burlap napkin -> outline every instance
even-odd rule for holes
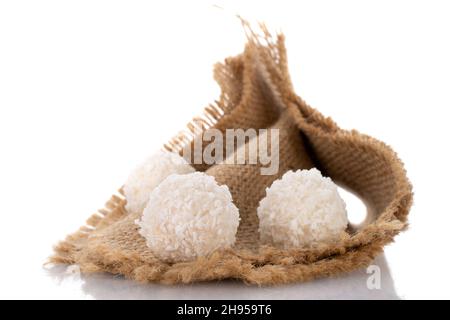
[[[90,217],[86,224],[55,247],[55,253],[50,260],[55,263],[78,264],[83,272],[103,271],[128,277],[143,282],[182,283],[232,278],[255,284],[273,284],[308,280],[319,277],[330,276],[367,266],[398,233],[407,227],[406,218],[412,202],[412,189],[402,164],[392,149],[383,143],[358,132],[341,130],[334,122],[306,104],[294,93],[287,68],[287,62],[283,35],[278,35],[275,40],[263,27],[263,36],[258,36],[248,29],[248,43],[243,54],[230,58],[215,67],[215,77],[222,90],[220,99],[206,108],[203,115],[194,119],[188,126],[189,130],[179,134],[164,146],[166,150],[179,152],[193,143],[192,134],[208,128],[215,128],[223,131],[230,128],[276,128],[280,130],[279,172],[274,175],[261,175],[260,166],[248,164],[240,165],[195,165],[196,169],[214,176],[219,183],[228,185],[241,216],[236,245],[231,249],[219,251],[191,262],[175,263],[165,263],[157,259],[151,252],[140,235],[134,221],[137,217],[127,213],[124,207],[125,201],[121,191],[107,202],[106,206]],[[335,244],[285,250],[259,244],[258,221],[256,210],[259,201],[264,197],[266,188],[287,170],[316,167],[336,182],[358,194],[365,202],[370,213],[365,222],[359,229],[351,229]]]

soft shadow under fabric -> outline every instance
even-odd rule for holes
[[[380,271],[380,289],[369,289],[367,285],[368,280],[371,275],[364,268],[339,277],[322,279],[304,283],[261,287],[250,285],[246,285],[239,281],[224,281],[178,285],[142,284],[109,274],[70,275],[66,272],[66,268],[56,267],[49,270],[49,275],[61,282],[70,277],[79,277],[82,291],[96,299],[231,299],[354,299],[399,299],[395,289],[392,277],[384,253],[374,260],[373,265],[378,266]]]

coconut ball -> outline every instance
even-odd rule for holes
[[[240,218],[237,207],[233,204],[230,192],[226,185],[219,186],[213,177],[199,172],[182,175],[172,174],[157,187],[152,192],[141,219],[135,222],[140,226],[140,233],[146,240],[147,245],[157,257],[168,262],[192,260],[197,257],[207,255],[217,249],[230,247],[235,241],[235,237]]]
[[[167,177],[171,174],[184,174],[194,172],[195,170],[186,160],[176,153],[160,151],[154,154],[141,164],[134,169],[129,176],[123,188],[124,193],[127,201],[125,209],[131,213],[142,213],[149,199],[151,191],[163,181]]]
[[[330,178],[323,177],[317,169],[308,170],[288,171],[278,180],[266,189],[266,197],[262,199],[257,210],[257,214],[259,218],[259,229],[261,241],[285,248],[308,246],[322,242],[332,242],[338,240],[341,234],[346,229],[348,222],[345,203],[339,195],[337,187]]]

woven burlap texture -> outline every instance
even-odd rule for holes
[[[278,175],[262,176],[258,165],[195,165],[196,169],[214,176],[219,183],[228,185],[241,216],[236,245],[230,249],[218,251],[190,262],[166,263],[159,260],[151,253],[134,222],[139,217],[127,213],[124,207],[126,202],[121,191],[107,202],[105,208],[101,209],[89,218],[86,224],[55,247],[55,253],[49,260],[54,263],[78,264],[82,272],[107,272],[120,275],[143,282],[157,282],[169,284],[226,279],[239,279],[252,284],[275,284],[309,280],[320,277],[332,276],[367,266],[399,232],[407,228],[407,215],[412,202],[412,190],[402,163],[391,148],[379,141],[355,131],[343,131],[331,120],[309,106],[294,93],[289,76],[283,35],[277,35],[274,39],[263,27],[261,36],[248,31],[248,43],[242,55],[226,59],[224,63],[216,65],[214,75],[222,90],[220,99],[206,108],[203,115],[194,119],[188,126],[189,130],[179,134],[164,146],[166,150],[179,152],[187,145],[192,144],[192,133],[209,128],[215,128],[223,131],[228,128],[280,128],[280,163]],[[349,228],[335,244],[320,244],[310,248],[281,249],[259,243],[256,207],[265,194],[265,188],[289,169],[318,167],[323,174],[356,193],[367,205],[369,213],[364,223],[357,229]]]

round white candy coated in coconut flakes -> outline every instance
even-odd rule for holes
[[[216,250],[231,247],[234,243],[240,218],[237,207],[233,204],[231,195],[227,186],[219,186],[214,178],[203,173],[197,172],[191,174],[181,175],[171,175],[160,184],[151,194],[147,205],[144,210],[142,218],[136,222],[140,227],[140,233],[146,240],[147,245],[158,258],[167,261],[174,262],[191,260],[201,256],[205,256]]]
[[[129,176],[123,188],[126,200],[127,199],[126,210],[131,213],[142,213],[149,199],[151,191],[156,187],[167,177],[172,174],[183,174],[195,172],[195,170],[186,160],[176,153],[166,152],[161,151],[151,156],[145,161],[133,170]]]
[[[326,242],[332,242],[338,240],[341,234],[346,230],[348,222],[345,204],[338,192],[337,187],[330,178],[323,177],[316,168],[309,170],[288,171],[282,178],[274,182],[266,191],[266,197],[262,199],[257,210],[260,236],[262,242],[285,248],[310,246],[317,243]]]

